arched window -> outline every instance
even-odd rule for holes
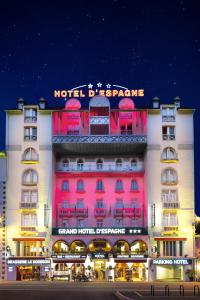
[[[103,181],[101,180],[97,180],[96,187],[96,191],[103,191],[104,189]]]
[[[83,170],[84,165],[84,161],[81,159],[80,158],[77,162],[77,169],[79,170]]]
[[[175,149],[172,148],[172,147],[168,147],[163,150],[161,158],[164,160],[170,160],[177,159],[177,157]]]
[[[103,160],[102,159],[98,159],[96,162],[96,166],[98,170],[101,169],[103,169]]]
[[[117,159],[116,162],[116,168],[121,168],[122,166],[122,160],[121,159]]]
[[[84,191],[84,184],[83,179],[82,181],[81,179],[77,181],[77,191],[82,192],[80,191]]]
[[[178,178],[177,173],[174,169],[170,168],[168,168],[164,170],[163,171],[161,175],[161,180],[162,184],[177,184],[177,182]]]
[[[23,174],[22,179],[22,184],[25,185],[36,185],[38,182],[38,176],[36,171],[32,169],[30,169],[26,170]]]
[[[62,182],[62,191],[69,191],[69,182],[70,181],[66,180]]]
[[[133,179],[132,181],[131,179],[131,191],[138,191],[139,189],[139,187],[137,181]]]
[[[70,247],[71,253],[85,253],[86,251],[86,246],[82,241],[78,240],[72,242]]]
[[[113,248],[114,252],[118,254],[129,254],[129,246],[128,242],[127,242],[124,240],[120,240],[116,242]]]
[[[69,169],[69,160],[68,159],[64,159],[62,162],[62,164],[65,169]]]
[[[122,191],[123,191],[123,184],[122,180],[118,179],[116,182],[116,186],[115,189],[117,192]]]
[[[58,241],[54,244],[52,248],[53,252],[53,253],[58,254],[64,254],[69,252],[69,245],[64,241],[60,240]]]
[[[147,246],[146,243],[141,240],[138,240],[134,241],[131,245],[131,254],[146,254],[147,250]]]
[[[38,160],[38,156],[36,150],[33,148],[28,148],[24,151],[23,156],[23,160],[26,161],[36,161]]]

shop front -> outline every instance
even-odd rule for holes
[[[190,275],[192,274],[193,266],[193,259],[191,258],[158,258],[150,260],[149,275],[149,280],[168,281],[189,281],[191,280]]]
[[[51,259],[45,258],[41,258],[34,257],[36,258],[29,257],[19,258],[13,257],[8,259],[7,260],[7,268],[8,280],[11,280],[16,281],[14,280],[23,281],[37,281],[45,278],[50,276],[51,266]]]
[[[115,280],[118,281],[144,281],[147,279],[146,276],[146,267],[144,263],[142,262],[132,262],[128,261],[130,262],[117,262],[115,268]]]

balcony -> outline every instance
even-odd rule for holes
[[[162,122],[175,122],[175,116],[171,115],[173,116],[169,116],[165,115],[167,116],[162,116]]]
[[[37,122],[37,117],[35,116],[25,116],[24,121],[26,123],[33,123]]]
[[[180,206],[179,202],[163,202],[163,209],[178,209]]]
[[[175,140],[175,135],[173,134],[168,134],[170,135],[166,134],[163,134],[163,140],[170,141],[171,140]]]
[[[24,141],[36,141],[37,140],[37,136],[35,135],[25,135],[24,137]]]
[[[136,165],[132,166],[129,164],[122,166],[116,166],[116,164],[105,164],[101,166],[95,165],[97,164],[89,165],[90,164],[86,165],[81,166],[81,167],[77,165],[73,165],[65,166],[61,163],[57,163],[56,166],[56,172],[116,172],[144,172],[144,166],[143,162],[138,162]]]
[[[167,232],[170,231],[170,232],[173,231],[178,231],[179,230],[178,226],[164,226],[163,229],[163,231]]]
[[[29,203],[21,202],[20,205],[20,209],[37,209],[38,207],[38,203],[36,202]]]
[[[124,209],[122,208],[115,208],[113,213],[114,217],[123,217],[123,213]]]
[[[68,218],[75,217],[75,213],[76,209],[74,208],[68,207],[70,208],[59,208],[58,214],[60,218]]]
[[[21,226],[21,231],[32,232],[36,232],[36,226]]]
[[[78,217],[87,218],[88,216],[88,209],[86,208],[76,208],[75,212],[75,216]]]
[[[95,208],[94,211],[94,216],[97,217],[106,217],[106,208]]]
[[[140,218],[141,218],[142,215],[141,208],[124,208],[123,215],[125,217]]]

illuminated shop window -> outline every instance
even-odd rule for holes
[[[23,244],[23,256],[35,256],[39,255],[42,256],[42,243],[29,241],[24,241]]]
[[[77,191],[79,192],[83,192],[84,190],[84,184],[83,180],[78,180],[77,183]]]
[[[38,182],[38,176],[36,171],[32,169],[30,169],[26,170],[23,174],[22,179],[22,184],[25,185],[36,185]]]
[[[104,191],[104,187],[103,182],[102,180],[97,180],[96,187],[96,191]]]
[[[162,129],[162,136],[163,140],[175,140],[175,127],[173,126],[163,126]]]
[[[96,163],[96,166],[98,170],[101,169],[103,169],[103,160],[102,159],[98,159]]]
[[[70,249],[71,253],[85,253],[86,251],[86,245],[84,244],[85,243],[79,240],[75,240],[77,241],[73,241],[71,244]]]
[[[64,254],[69,252],[69,245],[64,241],[60,240],[58,241],[54,244],[52,248],[52,252],[55,254]]]
[[[94,252],[98,253],[105,252],[110,252],[112,249],[111,245],[110,244],[110,243],[103,239],[96,239],[90,242],[88,247],[89,251],[89,252],[93,253]]]
[[[83,170],[84,166],[84,161],[81,159],[80,158],[77,162],[77,169],[79,170]]]
[[[173,169],[172,168],[168,168],[164,170],[163,169],[161,176],[161,180],[162,184],[170,185],[173,184],[177,184],[178,180],[177,172]]]
[[[131,254],[146,254],[148,249],[147,250],[147,246],[146,243],[141,240],[138,240],[134,241],[131,245]]]
[[[116,187],[115,188],[116,192],[122,192],[123,190],[123,184],[122,180],[118,179],[116,182]]]
[[[24,152],[23,156],[23,160],[26,161],[36,161],[38,160],[38,156],[36,150],[33,148],[27,148]]]
[[[27,141],[36,141],[37,139],[37,127],[24,127],[24,140]]]
[[[62,182],[62,191],[69,191],[69,184],[68,180],[66,180]]]
[[[24,121],[25,123],[29,123],[32,122],[32,123],[37,121],[37,110],[32,108],[28,108],[24,109]]]
[[[138,182],[135,180],[131,180],[131,191],[138,191],[139,189]]]
[[[173,160],[177,159],[177,155],[175,149],[172,148],[172,147],[168,147],[164,149],[162,153],[161,159],[164,160]]]
[[[129,254],[130,247],[129,246],[128,242],[127,242],[123,240],[120,240],[116,242],[113,248],[115,253],[120,254]]]

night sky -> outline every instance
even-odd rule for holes
[[[130,88],[141,88],[145,90],[145,97],[136,99],[136,107],[146,107],[150,105],[153,97],[158,96],[162,103],[170,103],[177,94],[182,98],[184,106],[196,108],[195,119],[195,173],[196,195],[196,211],[200,216],[200,162],[199,158],[200,148],[200,97],[199,93],[200,81],[200,1],[187,0],[153,0],[139,1],[129,0],[96,0],[90,1],[84,0],[58,1],[16,1],[2,1],[0,11],[0,97],[1,101],[0,124],[0,131],[1,139],[0,148],[4,150],[4,134],[5,128],[4,109],[16,107],[16,98],[23,97],[27,103],[34,103],[41,97],[47,98],[49,105],[55,107],[59,101],[53,98],[53,89],[69,89],[79,85],[91,83],[95,84],[100,81],[104,83],[118,84]]]

